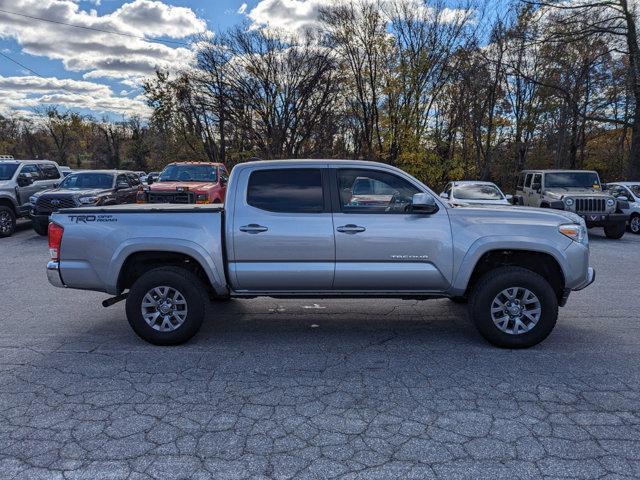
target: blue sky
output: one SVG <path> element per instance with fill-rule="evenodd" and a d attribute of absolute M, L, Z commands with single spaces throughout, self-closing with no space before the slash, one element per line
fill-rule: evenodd
<path fill-rule="evenodd" d="M 0 52 L 36 72 L 37 76 L 0 55 L 0 114 L 29 115 L 36 109 L 49 105 L 58 105 L 63 109 L 70 109 L 99 117 L 115 118 L 139 114 L 145 116 L 144 100 L 140 95 L 140 80 L 153 72 L 155 60 L 162 67 L 179 67 L 187 65 L 188 47 L 175 44 L 160 45 L 142 40 L 80 29 L 0 12 Z M 197 0 L 0 0 L 0 9 L 72 24 L 123 32 L 151 39 L 161 39 L 184 42 L 204 32 L 219 32 L 235 24 L 248 20 L 246 15 L 261 1 L 221 0 L 209 1 Z M 164 18 L 158 18 L 153 11 L 163 12 Z M 132 63 L 131 69 L 118 63 Z M 108 20 L 118 12 L 118 19 Z"/>
<path fill-rule="evenodd" d="M 0 115 L 30 116 L 39 109 L 52 105 L 101 118 L 118 119 L 135 115 L 146 117 L 149 113 L 139 85 L 158 68 L 176 71 L 193 65 L 194 51 L 188 41 L 203 35 L 214 35 L 242 22 L 293 31 L 316 23 L 318 8 L 340 0 L 0 0 L 0 53 L 22 64 L 33 72 L 19 66 L 0 55 Z M 85 27 L 81 29 L 25 17 L 24 15 Z M 425 0 L 396 0 L 416 3 L 416 9 Z M 159 39 L 175 42 L 169 44 L 150 41 Z M 129 36 L 115 35 L 104 31 L 119 32 Z"/>

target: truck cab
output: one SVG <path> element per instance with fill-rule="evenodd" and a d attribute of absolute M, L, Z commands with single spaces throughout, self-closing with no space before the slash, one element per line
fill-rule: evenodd
<path fill-rule="evenodd" d="M 147 178 L 148 186 L 144 187 L 139 197 L 139 203 L 146 203 L 161 204 L 165 203 L 184 204 L 207 204 L 224 203 L 228 174 L 225 166 L 221 163 L 199 162 L 180 162 L 167 165 L 155 182 L 152 178 Z"/>
<path fill-rule="evenodd" d="M 17 218 L 28 218 L 32 207 L 30 200 L 32 196 L 44 190 L 54 187 L 63 177 L 60 168 L 56 162 L 45 160 L 18 160 L 6 159 L 0 161 L 0 237 L 11 236 L 15 230 Z"/>
<path fill-rule="evenodd" d="M 609 193 L 604 191 L 597 171 L 563 170 L 526 170 L 520 173 L 517 181 L 515 198 L 517 204 L 531 207 L 556 209 L 574 212 L 583 218 L 588 228 L 597 227 L 603 227 L 606 237 L 613 239 L 619 239 L 624 235 L 626 223 L 630 216 L 623 211 L 629 207 L 624 201 L 618 200 Z"/>

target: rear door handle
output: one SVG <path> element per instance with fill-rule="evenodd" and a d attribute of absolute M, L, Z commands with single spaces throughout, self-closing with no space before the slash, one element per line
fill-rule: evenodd
<path fill-rule="evenodd" d="M 267 231 L 268 227 L 263 226 L 256 224 L 247 224 L 249 225 L 242 226 L 240 227 L 240 231 L 252 234 L 255 234 Z"/>
<path fill-rule="evenodd" d="M 366 227 L 359 226 L 352 224 L 348 224 L 346 225 L 337 227 L 337 231 L 342 233 L 353 234 L 362 232 L 366 231 Z"/>

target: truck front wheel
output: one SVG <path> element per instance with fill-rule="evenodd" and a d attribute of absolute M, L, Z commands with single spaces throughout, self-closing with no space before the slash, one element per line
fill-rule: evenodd
<path fill-rule="evenodd" d="M 505 348 L 526 348 L 538 344 L 550 334 L 556 323 L 558 312 L 557 297 L 551 285 L 541 276 L 527 269 L 519 267 L 505 266 L 492 270 L 481 277 L 477 282 L 471 294 L 469 302 L 470 314 L 477 329 L 484 338 L 494 345 Z"/>
<path fill-rule="evenodd" d="M 14 233 L 16 225 L 16 219 L 15 215 L 13 211 L 10 207 L 4 206 L 0 206 L 0 238 L 5 237 L 9 237 Z"/>
<path fill-rule="evenodd" d="M 629 229 L 632 233 L 636 234 L 640 234 L 640 214 L 633 214 L 630 220 L 629 225 Z"/>
<path fill-rule="evenodd" d="M 137 279 L 130 289 L 126 303 L 126 310 L 128 322 L 139 337 L 155 345 L 176 345 L 186 342 L 196 334 L 201 326 L 205 312 L 205 305 L 207 301 L 207 291 L 201 280 L 194 273 L 179 267 L 158 267 L 147 272 Z"/>
<path fill-rule="evenodd" d="M 626 226 L 625 222 L 620 222 L 618 223 L 611 224 L 604 227 L 604 232 L 607 238 L 612 239 L 618 239 L 622 238 L 626 230 Z"/>

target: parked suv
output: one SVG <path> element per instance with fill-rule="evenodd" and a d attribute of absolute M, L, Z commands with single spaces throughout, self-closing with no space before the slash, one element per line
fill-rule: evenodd
<path fill-rule="evenodd" d="M 628 227 L 631 232 L 635 234 L 640 234 L 640 182 L 617 182 L 615 183 L 608 184 L 608 192 L 619 200 L 628 201 L 629 205 L 629 208 L 623 210 L 624 213 L 629 215 Z"/>
<path fill-rule="evenodd" d="M 45 160 L 4 160 L 0 161 L 0 237 L 7 237 L 12 235 L 15 230 L 16 219 L 28 216 L 31 209 L 29 198 L 38 192 L 53 187 L 63 176 L 56 162 Z"/>
<path fill-rule="evenodd" d="M 624 235 L 629 215 L 622 212 L 628 207 L 628 202 L 618 200 L 609 193 L 603 192 L 601 183 L 597 172 L 593 171 L 559 170 L 525 170 L 519 176 L 516 188 L 516 204 L 534 207 L 559 209 L 574 212 L 581 216 L 585 221 L 588 228 L 597 227 L 603 227 L 607 238 L 618 239 Z"/>
<path fill-rule="evenodd" d="M 93 170 L 73 173 L 68 176 L 56 187 L 33 195 L 30 199 L 32 207 L 30 214 L 34 230 L 41 235 L 47 235 L 50 214 L 62 208 L 70 208 L 84 206 L 116 205 L 130 203 L 135 203 L 140 185 L 140 181 L 136 173 L 126 171 L 110 170 Z"/>
<path fill-rule="evenodd" d="M 197 162 L 185 162 L 181 163 L 174 163 L 167 165 L 160 175 L 157 181 L 145 188 L 139 200 L 140 203 L 203 204 L 211 204 L 222 203 L 225 197 L 228 174 L 224 165 L 219 163 Z"/>

